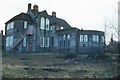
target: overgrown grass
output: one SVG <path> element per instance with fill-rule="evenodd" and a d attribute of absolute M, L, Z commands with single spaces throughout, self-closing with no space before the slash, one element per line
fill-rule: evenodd
<path fill-rule="evenodd" d="M 64 54 L 42 53 L 30 53 L 26 54 L 3 54 L 3 66 L 2 64 L 3 69 L 2 70 L 4 79 L 5 78 L 110 78 L 114 77 L 118 75 L 118 63 L 114 61 L 112 61 L 112 58 L 108 56 L 106 56 L 108 60 L 103 60 L 102 58 L 96 57 L 89 57 L 86 55 L 82 55 Z"/>

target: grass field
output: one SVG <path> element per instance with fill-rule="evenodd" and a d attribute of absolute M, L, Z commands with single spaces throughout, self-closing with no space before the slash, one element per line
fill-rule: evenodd
<path fill-rule="evenodd" d="M 119 71 L 118 72 L 118 68 L 119 64 L 117 63 L 118 59 L 118 56 L 112 55 L 112 56 L 108 54 L 107 56 L 103 57 L 89 57 L 85 55 L 78 55 L 64 54 L 42 53 L 31 53 L 26 54 L 3 54 L 2 61 L 2 73 L 3 78 L 112 78 L 117 76 Z"/>

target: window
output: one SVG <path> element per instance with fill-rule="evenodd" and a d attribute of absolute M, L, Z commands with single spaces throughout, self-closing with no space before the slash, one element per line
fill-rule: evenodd
<path fill-rule="evenodd" d="M 55 28 L 55 26 L 51 26 L 51 30 L 54 30 Z"/>
<path fill-rule="evenodd" d="M 99 37 L 100 36 L 96 35 L 96 42 L 99 42 Z"/>
<path fill-rule="evenodd" d="M 64 34 L 63 37 L 64 41 L 66 37 Z"/>
<path fill-rule="evenodd" d="M 13 36 L 9 36 L 7 37 L 6 38 L 6 46 L 13 46 Z"/>
<path fill-rule="evenodd" d="M 67 34 L 67 39 L 70 39 L 70 34 Z"/>
<path fill-rule="evenodd" d="M 11 22 L 7 24 L 7 30 L 13 29 L 14 27 L 14 22 Z"/>
<path fill-rule="evenodd" d="M 40 37 L 40 47 L 44 47 L 44 37 Z"/>
<path fill-rule="evenodd" d="M 60 28 L 63 29 L 63 27 Z"/>
<path fill-rule="evenodd" d="M 83 35 L 80 35 L 80 42 L 83 42 Z"/>
<path fill-rule="evenodd" d="M 46 19 L 46 30 L 49 30 L 49 19 Z"/>
<path fill-rule="evenodd" d="M 6 37 L 6 46 L 9 46 L 9 37 Z"/>
<path fill-rule="evenodd" d="M 45 18 L 43 17 L 41 17 L 41 24 L 40 28 L 43 29 L 44 29 L 45 25 Z"/>
<path fill-rule="evenodd" d="M 23 41 L 23 45 L 25 48 L 26 44 L 26 37 L 24 37 Z"/>
<path fill-rule="evenodd" d="M 45 42 L 45 47 L 49 47 L 49 38 L 46 37 Z"/>
<path fill-rule="evenodd" d="M 102 42 L 104 42 L 104 36 L 102 36 Z"/>
<path fill-rule="evenodd" d="M 67 45 L 69 48 L 70 44 L 70 34 L 67 34 Z"/>
<path fill-rule="evenodd" d="M 15 28 L 14 27 L 14 22 L 11 22 L 11 29 Z"/>
<path fill-rule="evenodd" d="M 95 42 L 96 40 L 95 35 L 92 36 L 92 41 Z"/>
<path fill-rule="evenodd" d="M 88 35 L 84 35 L 84 42 L 88 42 Z"/>
<path fill-rule="evenodd" d="M 10 23 L 8 23 L 7 26 L 7 30 L 11 29 L 10 28 Z"/>
<path fill-rule="evenodd" d="M 66 40 L 66 35 L 63 35 L 63 46 L 65 46 L 65 41 L 66 43 L 65 38 Z"/>
<path fill-rule="evenodd" d="M 27 27 L 27 21 L 24 21 L 24 29 L 28 28 Z"/>
<path fill-rule="evenodd" d="M 99 36 L 97 35 L 93 35 L 92 37 L 92 41 L 95 42 L 99 42 Z"/>

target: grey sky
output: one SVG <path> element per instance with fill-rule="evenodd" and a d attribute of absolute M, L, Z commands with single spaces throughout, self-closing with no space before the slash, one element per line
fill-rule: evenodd
<path fill-rule="evenodd" d="M 112 23 L 116 28 L 117 26 L 117 11 L 118 1 L 120 0 L 0 0 L 0 30 L 4 30 L 5 24 L 3 24 L 13 17 L 18 14 L 22 12 L 27 12 L 27 9 L 28 3 L 32 3 L 32 6 L 36 4 L 39 6 L 39 11 L 47 10 L 47 11 L 49 15 L 53 12 L 51 11 L 56 11 L 58 19 L 59 18 L 61 18 L 66 20 L 72 27 L 76 27 L 80 29 L 83 28 L 83 29 L 96 30 L 104 31 L 105 19 L 107 24 Z M 108 33 L 111 33 L 111 29 L 110 31 L 109 29 Z M 107 35 L 109 40 L 110 35 Z M 113 29 L 112 32 L 116 33 L 115 32 Z"/>

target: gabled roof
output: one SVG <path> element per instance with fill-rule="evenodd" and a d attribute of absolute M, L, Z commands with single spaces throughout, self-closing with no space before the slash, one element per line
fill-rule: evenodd
<path fill-rule="evenodd" d="M 17 15 L 13 17 L 13 18 L 6 22 L 6 23 L 11 22 L 15 20 L 23 20 L 31 22 L 33 22 L 33 20 L 29 14 L 21 13 Z"/>
<path fill-rule="evenodd" d="M 42 11 L 38 13 L 41 14 L 49 15 L 48 14 L 46 10 L 45 10 Z"/>

